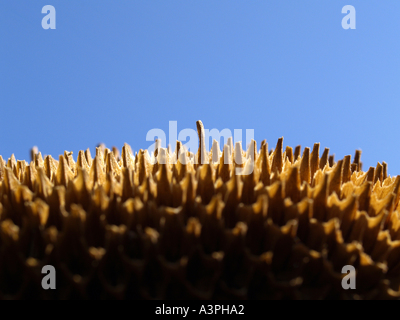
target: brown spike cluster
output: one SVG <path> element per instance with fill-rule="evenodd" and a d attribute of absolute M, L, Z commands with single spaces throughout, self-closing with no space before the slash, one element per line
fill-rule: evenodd
<path fill-rule="evenodd" d="M 76 163 L 71 152 L 66 152 L 56 160 L 50 156 L 43 158 L 37 149 L 32 151 L 32 162 L 17 161 L 13 155 L 7 162 L 0 155 L 0 299 L 74 299 L 163 299 L 167 298 L 220 299 L 400 299 L 400 218 L 398 206 L 400 195 L 400 176 L 393 178 L 387 175 L 387 166 L 385 162 L 363 173 L 360 160 L 361 152 L 357 150 L 352 163 L 350 155 L 336 162 L 326 147 L 320 158 L 320 144 L 302 151 L 300 146 L 283 148 L 283 138 L 279 139 L 275 149 L 271 153 L 265 140 L 258 151 L 254 140 L 246 152 L 240 144 L 233 146 L 232 139 L 221 150 L 215 141 L 209 153 L 205 150 L 203 125 L 198 121 L 199 149 L 196 155 L 190 154 L 178 141 L 175 152 L 157 146 L 155 154 L 141 150 L 135 155 L 126 143 L 121 151 L 99 146 L 93 159 L 89 150 L 79 152 Z M 43 290 L 41 286 L 43 265 L 53 265 L 57 272 L 57 290 Z M 355 290 L 344 290 L 341 285 L 344 276 L 341 271 L 345 265 L 353 265 L 357 272 Z"/>

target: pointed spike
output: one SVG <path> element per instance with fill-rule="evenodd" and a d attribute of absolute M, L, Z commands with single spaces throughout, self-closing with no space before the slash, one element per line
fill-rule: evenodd
<path fill-rule="evenodd" d="M 122 168 L 122 194 L 122 199 L 124 202 L 131 198 L 134 198 L 134 188 L 132 178 L 132 170 L 128 168 Z"/>
<path fill-rule="evenodd" d="M 115 159 L 117 160 L 115 161 L 118 161 L 120 156 L 120 152 L 118 148 L 114 146 L 113 145 L 112 150 L 113 154 Z"/>
<path fill-rule="evenodd" d="M 35 156 L 39 151 L 38 152 L 38 148 L 39 147 L 35 146 L 33 147 L 32 148 L 30 152 L 31 160 L 31 161 L 35 161 Z"/>
<path fill-rule="evenodd" d="M 172 198 L 171 180 L 170 179 L 168 172 L 167 165 L 165 164 L 160 164 L 160 168 L 158 172 L 157 185 L 157 204 L 160 206 L 170 206 Z M 164 153 L 166 149 L 160 149 L 160 154 Z"/>
<path fill-rule="evenodd" d="M 328 159 L 329 166 L 332 168 L 333 167 L 335 163 L 334 159 L 334 155 L 330 155 Z"/>
<path fill-rule="evenodd" d="M 158 159 L 158 163 L 161 164 L 167 164 L 167 153 L 168 153 L 167 149 L 163 148 L 160 148 L 159 150 Z"/>
<path fill-rule="evenodd" d="M 249 147 L 247 153 L 247 158 L 253 159 L 252 160 L 253 162 L 253 164 L 257 157 L 257 144 L 255 140 L 253 139 L 252 139 L 249 145 Z"/>
<path fill-rule="evenodd" d="M 93 186 L 90 180 L 87 172 L 80 167 L 78 167 L 77 170 L 77 175 L 75 179 L 74 180 L 74 189 L 79 196 L 82 197 L 89 196 L 89 190 L 92 190 Z"/>
<path fill-rule="evenodd" d="M 122 149 L 122 153 L 121 155 L 123 167 L 133 169 L 134 167 L 134 162 L 132 158 L 131 157 L 131 149 L 128 144 L 125 143 Z"/>
<path fill-rule="evenodd" d="M 291 147 L 287 146 L 286 147 L 285 151 L 286 153 L 286 159 L 287 157 L 290 162 L 291 163 L 293 164 L 294 163 L 294 159 L 293 150 Z"/>
<path fill-rule="evenodd" d="M 53 185 L 46 175 L 44 169 L 42 168 L 38 168 L 37 173 L 37 177 L 38 184 L 37 182 L 38 193 L 43 199 L 47 199 L 47 197 L 51 194 Z"/>
<path fill-rule="evenodd" d="M 88 173 L 90 171 L 90 167 L 85 156 L 85 154 L 83 150 L 81 150 L 80 152 L 79 150 L 76 166 L 83 169 Z"/>
<path fill-rule="evenodd" d="M 260 154 L 261 160 L 261 171 L 260 180 L 263 184 L 265 186 L 269 186 L 271 182 L 270 180 L 271 170 L 268 153 L 268 145 L 269 144 L 265 143 L 262 148 L 261 155 Z"/>
<path fill-rule="evenodd" d="M 156 139 L 155 143 L 154 156 L 157 157 L 158 155 L 159 149 L 160 149 L 162 145 L 161 144 L 161 139 Z"/>
<path fill-rule="evenodd" d="M 182 147 L 182 142 L 180 141 L 176 141 L 175 156 L 176 154 L 177 159 L 179 159 L 180 151 Z"/>
<path fill-rule="evenodd" d="M 103 171 L 102 160 L 101 154 L 98 154 L 93 160 L 93 162 L 90 173 L 91 178 L 94 184 L 97 182 L 98 185 L 102 185 L 104 183 L 105 179 L 105 175 Z"/>
<path fill-rule="evenodd" d="M 360 162 L 362 152 L 361 150 L 357 150 L 356 149 L 354 158 L 353 163 L 357 164 L 361 163 Z"/>
<path fill-rule="evenodd" d="M 197 131 L 199 140 L 199 145 L 197 157 L 197 164 L 203 164 L 208 163 L 208 159 L 207 154 L 205 140 L 205 132 L 203 124 L 201 120 L 198 120 L 196 123 L 197 127 Z"/>
<path fill-rule="evenodd" d="M 139 152 L 139 173 L 138 172 L 139 185 L 142 185 L 145 179 L 147 174 L 145 160 L 145 154 L 144 150 L 140 149 Z"/>
<path fill-rule="evenodd" d="M 45 165 L 44 163 L 45 173 L 49 180 L 52 181 L 53 181 L 57 171 L 57 167 L 58 167 L 54 160 L 51 156 L 47 156 L 45 159 Z"/>
<path fill-rule="evenodd" d="M 114 154 L 115 153 L 111 152 L 107 154 L 106 173 L 112 172 L 116 174 L 118 177 L 121 173 L 121 169 L 119 165 L 114 156 Z"/>
<path fill-rule="evenodd" d="M 280 138 L 279 138 L 276 146 L 275 151 L 272 162 L 271 172 L 276 173 L 274 172 L 278 172 L 281 173 L 283 168 L 283 158 L 282 160 L 283 154 L 283 137 L 282 137 Z"/>
<path fill-rule="evenodd" d="M 105 148 L 104 151 L 104 159 L 103 157 L 104 164 L 106 167 L 107 157 L 108 159 L 108 154 L 112 152 L 111 151 L 109 148 Z"/>
<path fill-rule="evenodd" d="M 351 177 L 351 170 L 350 165 L 351 161 L 351 157 L 352 156 L 348 155 L 344 157 L 343 168 L 343 177 L 342 182 L 343 184 L 349 181 L 350 181 Z"/>
<path fill-rule="evenodd" d="M 24 176 L 24 180 L 23 178 L 24 183 L 23 184 L 27 186 L 29 189 L 33 191 L 34 190 L 34 186 L 36 179 L 37 172 L 34 165 L 33 166 L 33 162 L 31 162 L 31 165 L 27 166 L 25 169 Z"/>
<path fill-rule="evenodd" d="M 382 165 L 378 162 L 377 166 L 376 167 L 374 179 L 374 184 L 379 180 L 381 183 L 383 179 L 383 169 Z"/>
<path fill-rule="evenodd" d="M 100 147 L 97 147 L 96 150 L 96 157 L 94 158 L 97 158 L 98 164 L 102 167 L 104 167 L 104 151 L 105 147 L 101 147 L 104 145 L 100 145 Z"/>
<path fill-rule="evenodd" d="M 4 173 L 4 184 L 9 193 L 10 196 L 12 191 L 12 190 L 16 190 L 20 185 L 20 182 L 19 182 L 10 168 L 6 167 Z"/>
<path fill-rule="evenodd" d="M 236 142 L 235 145 L 234 156 L 234 160 L 235 166 L 243 167 L 244 163 L 242 155 L 242 147 L 241 142 Z"/>
<path fill-rule="evenodd" d="M 16 175 L 20 182 L 23 182 L 24 178 L 24 175 L 25 169 L 28 164 L 24 161 L 20 163 L 24 163 L 24 165 L 22 166 L 19 164 L 16 165 L 18 166 L 15 171 L 19 174 L 17 175 Z M 18 159 L 18 163 L 20 162 Z"/>
<path fill-rule="evenodd" d="M 85 154 L 86 160 L 89 166 L 93 166 L 92 165 L 93 160 L 91 154 L 89 147 L 85 152 Z"/>
<path fill-rule="evenodd" d="M 300 172 L 300 176 L 301 182 L 302 184 L 304 180 L 307 184 L 310 184 L 311 171 L 310 168 L 310 148 L 306 147 L 304 150 L 302 160 L 301 158 Z"/>
<path fill-rule="evenodd" d="M 243 171 L 244 171 L 243 185 L 242 192 L 242 202 L 249 205 L 254 203 L 256 200 L 256 195 L 254 191 L 256 184 L 254 169 L 254 168 L 251 163 L 250 164 L 251 160 L 247 162 L 245 167 Z M 249 170 L 252 169 L 251 171 Z"/>
<path fill-rule="evenodd" d="M 68 165 L 66 160 L 63 155 L 59 155 L 59 163 L 56 174 L 55 185 L 61 185 L 67 187 L 69 181 L 73 179 L 74 178 L 74 174 L 73 173 L 70 169 Z"/>
<path fill-rule="evenodd" d="M 311 183 L 313 183 L 314 176 L 316 172 L 319 168 L 319 161 L 320 143 L 315 143 L 312 150 L 310 160 L 310 167 Z"/>
<path fill-rule="evenodd" d="M 285 191 L 285 197 L 290 197 L 293 203 L 298 203 L 301 199 L 301 187 L 300 172 L 298 166 L 292 166 L 290 171 L 289 176 L 285 184 L 284 183 Z"/>
<path fill-rule="evenodd" d="M 221 178 L 223 182 L 227 182 L 230 178 L 230 167 L 231 161 L 230 157 L 229 146 L 226 144 L 223 151 L 218 168 L 218 177 L 220 177 Z"/>
<path fill-rule="evenodd" d="M 218 141 L 214 139 L 213 141 L 212 150 L 212 162 L 214 163 L 218 163 L 220 159 L 220 152 L 219 145 Z"/>
<path fill-rule="evenodd" d="M 138 152 L 135 152 L 134 159 L 135 159 L 134 164 L 134 168 L 132 169 L 136 170 L 137 167 L 139 162 Z M 115 159 L 117 162 L 118 164 L 118 160 L 116 157 Z"/>
<path fill-rule="evenodd" d="M 329 174 L 329 194 L 336 192 L 337 196 L 339 197 L 341 193 L 340 193 L 342 181 L 342 176 L 343 160 L 339 160 L 336 164 L 336 165 L 333 169 Z"/>
<path fill-rule="evenodd" d="M 13 153 L 9 159 L 8 158 L 7 166 L 8 168 L 13 169 L 15 168 L 17 164 L 14 154 Z"/>
<path fill-rule="evenodd" d="M 383 169 L 382 174 L 383 172 L 382 181 L 386 181 L 384 180 L 388 177 L 387 172 L 387 163 L 383 161 L 382 163 Z"/>
<path fill-rule="evenodd" d="M 11 165 L 13 173 L 14 173 L 15 177 L 19 180 L 20 180 L 20 176 L 17 165 Z"/>
<path fill-rule="evenodd" d="M 233 141 L 232 137 L 228 137 L 227 142 L 226 144 L 228 145 L 230 153 L 232 154 L 234 146 L 233 145 Z"/>
<path fill-rule="evenodd" d="M 367 173 L 366 177 L 366 181 L 373 182 L 374 182 L 375 170 L 375 168 L 374 167 L 370 167 Z"/>
<path fill-rule="evenodd" d="M 65 151 L 64 153 L 64 157 L 66 160 L 68 165 L 72 172 L 75 172 L 76 164 L 74 160 L 72 154 L 73 156 L 73 152 L 72 151 L 70 152 Z"/>
<path fill-rule="evenodd" d="M 263 145 L 267 143 L 266 139 L 265 139 L 261 141 L 260 148 L 260 153 L 262 150 Z"/>
<path fill-rule="evenodd" d="M 301 146 L 299 145 L 295 147 L 294 157 L 294 161 L 296 161 L 301 155 Z"/>
<path fill-rule="evenodd" d="M 24 159 L 23 161 L 19 160 L 18 160 L 17 163 L 17 167 L 18 171 L 20 174 L 22 181 L 23 179 L 23 175 L 25 171 L 25 169 L 27 165 L 27 164 Z"/>
<path fill-rule="evenodd" d="M 319 167 L 322 171 L 326 165 L 327 163 L 328 165 L 329 150 L 330 150 L 329 148 L 325 148 L 321 158 L 320 160 Z"/>
<path fill-rule="evenodd" d="M 172 153 L 172 149 L 170 144 L 168 144 L 167 151 L 168 149 L 168 153 L 171 157 Z"/>

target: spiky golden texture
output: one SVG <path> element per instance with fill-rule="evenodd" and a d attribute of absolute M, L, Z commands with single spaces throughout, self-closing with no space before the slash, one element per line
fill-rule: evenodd
<path fill-rule="evenodd" d="M 327 148 L 319 157 L 319 143 L 312 150 L 305 148 L 301 156 L 300 147 L 283 149 L 283 139 L 279 139 L 274 151 L 269 152 L 264 140 L 259 151 L 254 140 L 246 152 L 240 146 L 226 145 L 221 153 L 215 141 L 210 152 L 206 152 L 202 140 L 197 155 L 189 154 L 178 141 L 175 153 L 159 147 L 155 153 L 159 163 L 152 164 L 150 155 L 141 149 L 135 156 L 127 144 L 122 149 L 121 158 L 117 149 L 97 148 L 93 160 L 89 151 L 79 151 L 76 163 L 71 152 L 66 152 L 57 160 L 33 151 L 33 162 L 18 161 L 12 156 L 6 163 L 0 156 L 0 298 L 44 298 L 57 299 L 80 298 L 174 298 L 325 299 L 355 299 L 400 298 L 400 219 L 398 210 L 400 177 L 387 177 L 385 162 L 363 173 L 358 150 L 352 164 L 350 155 L 335 163 Z M 44 291 L 41 287 L 41 267 L 52 264 L 57 270 L 57 290 Z M 346 265 L 352 265 L 357 269 L 356 290 L 343 290 L 341 268 Z M 236 175 L 236 169 L 243 173 L 252 174 Z M 202 128 L 198 125 L 200 138 Z"/>

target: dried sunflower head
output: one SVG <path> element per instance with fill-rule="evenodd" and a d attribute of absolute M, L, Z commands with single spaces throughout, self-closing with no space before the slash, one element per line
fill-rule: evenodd
<path fill-rule="evenodd" d="M 336 162 L 326 147 L 320 158 L 320 144 L 302 151 L 300 146 L 283 148 L 283 137 L 278 140 L 275 150 L 269 152 L 266 141 L 261 142 L 259 151 L 254 139 L 246 152 L 238 142 L 234 147 L 231 139 L 221 149 L 215 140 L 209 153 L 205 147 L 204 126 L 198 121 L 199 149 L 196 155 L 190 154 L 178 141 L 175 151 L 157 146 L 153 160 L 147 151 L 140 150 L 135 155 L 126 143 L 121 151 L 99 146 L 93 159 L 89 150 L 79 152 L 75 163 L 72 152 L 66 152 L 56 160 L 50 156 L 43 158 L 37 149 L 33 149 L 31 162 L 17 161 L 13 155 L 6 163 L 0 155 L 0 298 L 48 298 L 52 299 L 87 298 L 149 299 L 180 298 L 209 299 L 231 298 L 246 299 L 396 299 L 400 298 L 400 217 L 398 212 L 400 177 L 388 177 L 386 162 L 362 172 L 361 152 L 357 150 L 353 162 L 350 155 Z M 46 265 L 54 266 L 57 272 L 57 290 L 43 290 L 41 268 Z M 348 264 L 356 269 L 356 290 L 344 290 L 342 270 Z"/>

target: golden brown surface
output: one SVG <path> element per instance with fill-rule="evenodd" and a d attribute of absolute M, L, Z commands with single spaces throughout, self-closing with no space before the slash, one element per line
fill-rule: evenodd
<path fill-rule="evenodd" d="M 56 160 L 49 156 L 44 157 L 34 149 L 32 162 L 17 161 L 13 156 L 5 162 L 0 156 L 0 298 L 67 299 L 72 298 L 189 298 L 212 299 L 221 298 L 276 299 L 400 299 L 400 218 L 398 210 L 400 177 L 387 177 L 386 163 L 362 172 L 359 150 L 351 163 L 351 155 L 335 163 L 327 148 L 319 157 L 319 144 L 314 145 L 313 150 L 286 147 L 284 151 L 282 137 L 273 152 L 268 153 L 268 144 L 263 141 L 258 152 L 255 140 L 248 150 L 226 145 L 221 153 L 217 144 L 207 153 L 202 140 L 197 155 L 189 155 L 178 141 L 176 150 L 180 153 L 178 164 L 171 164 L 176 153 L 160 148 L 154 154 L 167 163 L 151 165 L 149 154 L 141 149 L 135 157 L 128 145 L 123 146 L 120 158 L 117 149 L 97 148 L 93 160 L 89 151 L 80 151 L 76 160 L 67 151 Z M 53 265 L 57 271 L 57 290 L 41 289 L 42 265 Z M 357 271 L 357 289 L 345 291 L 341 286 L 343 265 L 353 265 Z M 249 173 L 252 162 L 255 170 L 249 175 L 235 175 L 236 167 Z M 199 136 L 202 136 L 202 124 L 198 123 Z"/>

